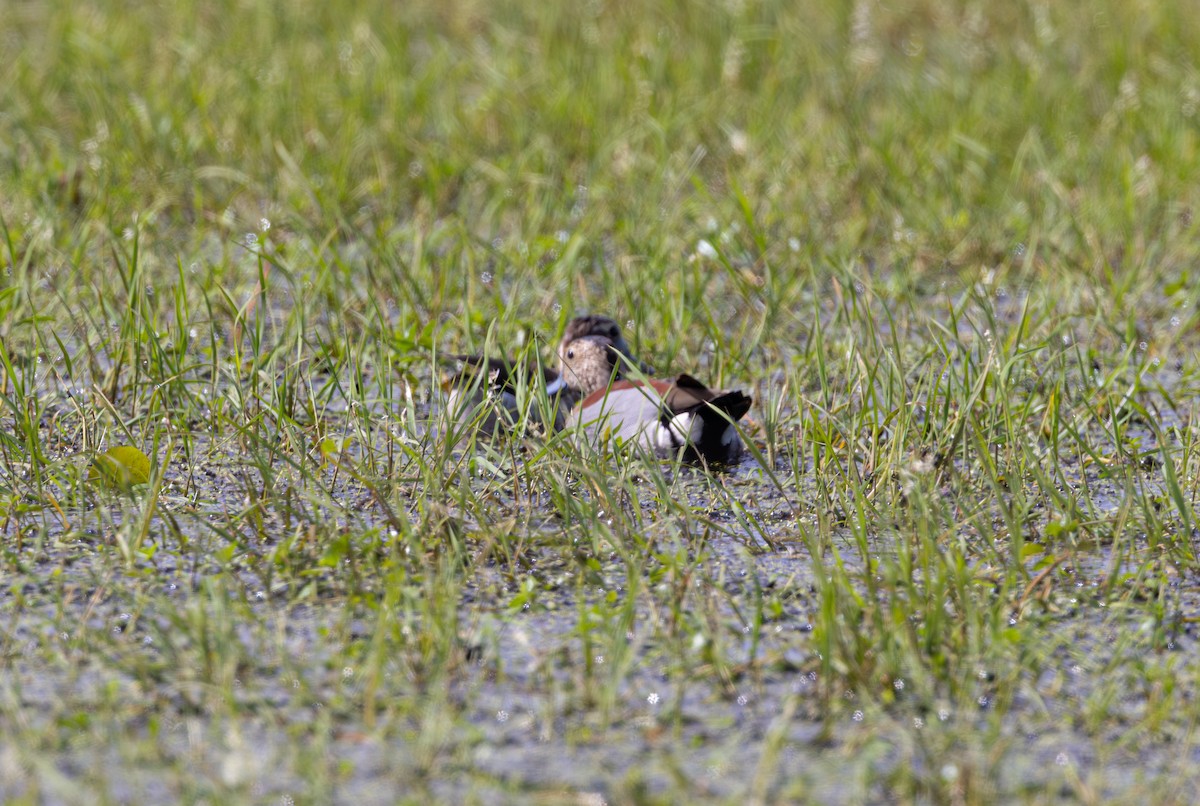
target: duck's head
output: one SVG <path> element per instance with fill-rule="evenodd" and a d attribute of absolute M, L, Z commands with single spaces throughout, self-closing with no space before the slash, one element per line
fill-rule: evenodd
<path fill-rule="evenodd" d="M 559 360 L 563 362 L 567 347 L 573 342 L 583 338 L 594 337 L 607 340 L 609 347 L 622 359 L 613 363 L 627 369 L 625 362 L 645 374 L 653 374 L 653 368 L 635 357 L 625 339 L 617 322 L 609 317 L 594 314 L 575 317 L 568 323 L 558 349 Z"/>
<path fill-rule="evenodd" d="M 605 388 L 613 381 L 621 377 L 624 357 L 608 338 L 588 335 L 574 339 L 559 346 L 560 376 L 565 384 L 578 392 L 581 397 L 586 397 L 594 392 Z"/>

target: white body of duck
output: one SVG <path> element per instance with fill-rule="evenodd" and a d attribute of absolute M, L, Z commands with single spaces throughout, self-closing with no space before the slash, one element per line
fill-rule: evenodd
<path fill-rule="evenodd" d="M 734 423 L 749 410 L 752 399 L 739 391 L 715 392 L 690 376 L 682 375 L 673 381 L 658 380 L 636 381 L 619 379 L 606 388 L 595 391 L 577 404 L 566 419 L 566 428 L 580 427 L 592 438 L 609 439 L 637 445 L 658 455 L 723 463 L 736 462 L 745 449 Z"/>

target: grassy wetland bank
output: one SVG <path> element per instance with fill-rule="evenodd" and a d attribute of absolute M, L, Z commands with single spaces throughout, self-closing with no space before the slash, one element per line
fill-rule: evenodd
<path fill-rule="evenodd" d="M 1200 16 L 1191 2 L 910 0 L 533 3 L 510 0 L 130 2 L 3 0 L 0 20 L 0 801 L 16 803 L 1190 803 L 1200 784 L 1200 403 L 1200 65 Z M 636 352 L 659 370 L 751 392 L 747 459 L 719 473 L 518 431 L 489 442 L 441 418 L 443 353 L 549 354 L 568 318 L 583 311 L 615 315 Z M 96 471 L 116 456 L 134 469 L 120 479 Z"/>

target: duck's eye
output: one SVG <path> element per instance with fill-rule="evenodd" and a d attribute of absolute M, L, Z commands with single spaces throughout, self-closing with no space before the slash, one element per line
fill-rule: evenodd
<path fill-rule="evenodd" d="M 573 359 L 574 357 L 574 351 L 570 349 L 569 348 L 566 354 L 568 359 Z"/>

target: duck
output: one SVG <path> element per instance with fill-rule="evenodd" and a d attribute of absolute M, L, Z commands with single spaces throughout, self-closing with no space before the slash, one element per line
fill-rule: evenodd
<path fill-rule="evenodd" d="M 745 449 L 736 425 L 752 406 L 752 397 L 739 390 L 713 390 L 687 373 L 669 380 L 647 377 L 609 337 L 590 331 L 585 334 L 563 339 L 559 349 L 559 380 L 571 393 L 573 400 L 564 422 L 565 429 L 580 429 L 589 439 L 604 438 L 638 446 L 662 457 L 678 457 L 703 464 L 732 464 L 738 461 Z"/>
<path fill-rule="evenodd" d="M 561 431 L 566 427 L 567 416 L 580 398 L 578 390 L 566 383 L 559 369 L 541 365 L 536 359 L 515 360 L 466 355 L 451 355 L 451 359 L 458 362 L 458 371 L 443 387 L 448 391 L 447 410 L 460 426 L 476 424 L 480 433 L 490 437 L 529 421 L 542 432 Z M 653 374 L 653 368 L 634 356 L 616 321 L 606 316 L 592 314 L 575 317 L 568 322 L 558 349 L 561 354 L 567 344 L 581 338 L 603 338 L 624 366 L 644 374 Z M 522 389 L 533 391 L 539 388 L 544 391 L 550 403 L 549 408 L 534 400 L 522 404 Z"/>
<path fill-rule="evenodd" d="M 607 316 L 587 315 L 571 319 L 557 348 L 557 367 L 546 367 L 535 361 L 515 361 L 474 356 L 455 356 L 463 367 L 449 382 L 448 408 L 460 424 L 477 423 L 480 433 L 491 436 L 530 420 L 545 433 L 576 430 L 590 440 L 609 439 L 651 451 L 656 455 L 705 464 L 735 464 L 745 450 L 735 423 L 749 411 L 753 398 L 739 390 L 713 390 L 687 373 L 668 380 L 654 378 L 654 368 L 634 355 L 617 322 Z M 528 400 L 523 421 L 520 389 L 543 389 L 550 405 Z"/>

